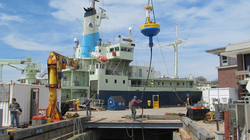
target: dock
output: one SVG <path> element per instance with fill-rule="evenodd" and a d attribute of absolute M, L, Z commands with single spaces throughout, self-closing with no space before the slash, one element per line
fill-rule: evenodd
<path fill-rule="evenodd" d="M 184 116 L 174 115 L 163 115 L 167 111 L 171 112 L 173 110 L 180 112 L 185 113 L 185 107 L 170 107 L 172 108 L 148 109 L 144 109 L 144 114 L 142 117 L 135 120 L 130 119 L 128 114 L 132 114 L 129 109 L 123 110 L 109 111 L 111 110 L 103 111 L 92 111 L 92 116 L 85 116 L 85 111 L 76 111 L 80 116 L 76 118 L 70 119 L 66 119 L 61 121 L 35 126 L 30 126 L 27 128 L 18 128 L 14 131 L 8 131 L 8 136 L 3 140 L 20 140 L 22 139 L 31 140 L 35 139 L 40 140 L 44 140 L 51 139 L 55 140 L 59 139 L 66 140 L 80 139 L 89 140 L 126 139 L 130 139 L 134 136 L 134 139 L 142 139 L 142 135 L 146 139 L 176 139 L 180 140 L 184 139 L 183 136 L 189 137 L 195 140 L 211 140 L 215 139 L 216 124 L 206 124 L 201 121 L 194 121 L 189 118 Z M 224 125 L 225 124 L 221 123 L 219 128 L 223 131 L 224 129 Z M 141 110 L 137 108 L 137 117 L 141 114 Z"/>

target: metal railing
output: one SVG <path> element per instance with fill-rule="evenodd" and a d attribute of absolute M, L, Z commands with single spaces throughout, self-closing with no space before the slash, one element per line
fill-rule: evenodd
<path fill-rule="evenodd" d="M 92 101 L 90 104 L 91 107 L 96 107 L 94 108 L 103 107 L 104 101 L 105 100 L 99 99 L 91 99 Z"/>

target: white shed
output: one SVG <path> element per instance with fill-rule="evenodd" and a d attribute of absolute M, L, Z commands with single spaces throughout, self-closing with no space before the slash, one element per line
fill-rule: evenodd
<path fill-rule="evenodd" d="M 5 126 L 10 126 L 10 112 L 8 109 L 10 103 L 12 98 L 16 98 L 17 101 L 20 105 L 23 111 L 19 119 L 19 123 L 21 124 L 28 123 L 31 121 L 32 116 L 36 116 L 37 107 L 38 108 L 48 108 L 49 94 L 49 89 L 43 85 L 20 84 L 14 83 L 2 83 L 4 84 L 0 84 L 0 109 L 3 109 L 3 118 L 2 125 Z M 57 102 L 58 108 L 60 111 L 61 103 L 61 90 L 57 89 Z"/>
<path fill-rule="evenodd" d="M 212 88 L 210 89 L 204 90 L 202 93 L 202 97 L 203 101 L 207 102 L 210 106 L 213 102 L 213 99 L 220 99 L 220 103 L 225 104 L 229 103 L 228 102 L 228 99 L 231 98 L 233 102 L 238 100 L 238 89 L 234 88 Z"/>

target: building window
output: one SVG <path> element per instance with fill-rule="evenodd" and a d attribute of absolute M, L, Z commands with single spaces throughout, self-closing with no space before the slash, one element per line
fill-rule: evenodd
<path fill-rule="evenodd" d="M 106 79 L 106 83 L 108 83 L 108 79 Z"/>
<path fill-rule="evenodd" d="M 164 82 L 162 82 L 162 85 L 164 85 Z"/>
<path fill-rule="evenodd" d="M 117 80 L 115 78 L 114 83 L 117 83 Z"/>
<path fill-rule="evenodd" d="M 99 53 L 101 53 L 101 49 L 99 49 Z"/>
<path fill-rule="evenodd" d="M 172 85 L 171 81 L 170 84 L 171 85 Z"/>
<path fill-rule="evenodd" d="M 222 61 L 221 59 L 222 65 L 223 66 L 228 65 L 228 60 L 227 56 L 223 56 L 221 57 Z"/>
<path fill-rule="evenodd" d="M 125 84 L 125 80 L 123 80 L 123 84 Z"/>
<path fill-rule="evenodd" d="M 183 85 L 184 87 L 184 82 Z"/>
<path fill-rule="evenodd" d="M 158 82 L 158 85 L 160 85 L 160 82 Z"/>
<path fill-rule="evenodd" d="M 244 56 L 245 70 L 249 70 L 247 69 L 250 64 L 250 54 L 245 54 Z"/>

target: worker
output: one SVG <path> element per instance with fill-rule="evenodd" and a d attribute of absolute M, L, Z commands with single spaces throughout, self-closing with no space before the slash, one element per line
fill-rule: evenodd
<path fill-rule="evenodd" d="M 186 116 L 188 116 L 188 109 L 192 104 L 192 100 L 190 98 L 189 94 L 187 94 L 187 98 L 186 102 L 184 102 L 186 105 Z"/>
<path fill-rule="evenodd" d="M 136 104 L 143 102 L 139 99 L 137 100 L 136 101 L 137 97 L 138 96 L 134 96 L 134 97 L 131 101 L 130 107 L 131 105 L 132 118 L 135 119 L 136 115 L 135 103 Z"/>
<path fill-rule="evenodd" d="M 12 98 L 12 102 L 9 106 L 9 109 L 11 113 L 10 112 L 11 122 L 11 128 L 14 128 L 14 118 L 16 121 L 16 127 L 19 128 L 20 128 L 19 123 L 19 118 L 17 114 L 17 111 L 20 107 L 19 103 L 17 103 L 15 98 Z"/>
<path fill-rule="evenodd" d="M 90 104 L 92 101 L 93 100 L 88 100 L 88 98 L 86 97 L 84 102 L 82 103 L 85 104 L 86 108 L 86 116 L 90 116 L 88 114 L 88 111 L 91 116 L 91 111 Z"/>

